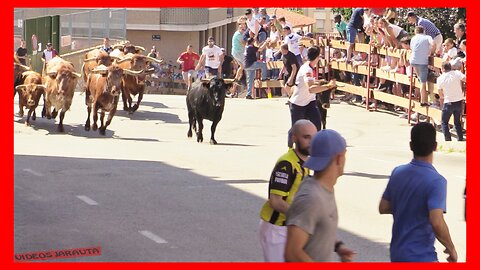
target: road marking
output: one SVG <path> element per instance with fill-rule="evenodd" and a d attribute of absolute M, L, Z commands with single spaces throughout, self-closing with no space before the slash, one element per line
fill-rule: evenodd
<path fill-rule="evenodd" d="M 40 177 L 44 175 L 42 174 L 37 172 L 27 168 L 28 169 L 23 169 L 23 171 L 30 173 L 38 177 Z"/>
<path fill-rule="evenodd" d="M 152 240 L 158 244 L 163 244 L 168 243 L 167 241 L 160 237 L 156 235 L 149 231 L 143 230 L 145 231 L 139 231 L 139 233 L 148 238 Z"/>
<path fill-rule="evenodd" d="M 77 195 L 79 196 L 75 196 L 86 203 L 90 205 L 98 205 L 98 203 L 92 199 L 86 196 L 82 195 Z"/>

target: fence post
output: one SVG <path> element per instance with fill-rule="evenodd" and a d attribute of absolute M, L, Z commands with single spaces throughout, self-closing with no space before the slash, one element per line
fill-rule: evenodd
<path fill-rule="evenodd" d="M 372 49 L 372 45 L 370 45 L 369 48 L 368 60 L 367 65 L 367 86 L 366 105 L 366 109 L 369 110 L 370 92 L 370 87 L 371 69 L 371 65 Z M 375 104 L 375 110 L 376 108 L 376 102 Z"/>
<path fill-rule="evenodd" d="M 409 104 L 407 122 L 410 126 L 411 123 L 411 119 L 412 105 L 412 100 L 413 82 L 413 72 L 414 70 L 412 66 L 410 66 L 406 68 L 411 68 L 410 84 L 409 91 Z"/>

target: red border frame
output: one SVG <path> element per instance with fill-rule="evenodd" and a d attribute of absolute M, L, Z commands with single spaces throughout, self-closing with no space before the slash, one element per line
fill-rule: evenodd
<path fill-rule="evenodd" d="M 13 205 L 13 123 L 9 112 L 0 115 L 0 122 L 3 126 L 1 164 L 4 164 L 2 183 L 0 190 L 0 243 L 0 269 L 76 269 L 95 268 L 134 269 L 138 268 L 149 269 L 187 267 L 203 267 L 212 269 L 237 268 L 264 268 L 265 265 L 258 263 L 238 263 L 234 264 L 216 263 L 36 263 L 14 262 Z M 473 38 L 469 41 L 468 55 L 469 53 L 468 74 L 475 74 L 479 67 L 474 65 L 473 59 L 478 59 L 478 39 L 474 33 L 479 26 L 479 10 L 474 1 L 459 0 L 446 3 L 431 0 L 423 1 L 414 1 L 399 0 L 393 3 L 377 0 L 367 0 L 368 6 L 373 7 L 383 7 L 389 4 L 406 7 L 467 7 L 468 31 Z M 1 18 L 5 23 L 1 30 L 3 37 L 13 37 L 13 8 L 18 7 L 94 7 L 100 4 L 112 7 L 125 7 L 126 3 L 110 1 L 101 3 L 95 0 L 87 0 L 72 2 L 54 0 L 46 1 L 41 1 L 26 0 L 13 2 L 4 0 L 3 6 L 0 10 Z M 478 214 L 475 210 L 478 203 L 478 197 L 470 195 L 468 199 L 469 203 L 468 213 L 469 219 L 467 229 L 467 263 L 453 264 L 413 264 L 412 267 L 432 268 L 437 267 L 473 268 L 478 262 L 480 257 L 477 253 L 476 243 L 479 239 L 477 230 L 472 228 L 478 228 Z M 476 143 L 480 119 L 479 106 L 469 106 L 468 128 L 469 138 L 467 146 L 467 174 L 469 181 L 469 193 L 473 195 L 478 189 L 478 173 L 473 166 L 477 162 L 475 153 L 480 153 L 478 141 Z M 240 2 L 213 0 L 206 2 L 188 0 L 183 2 L 177 2 L 175 7 L 247 7 L 251 2 Z M 400 269 L 406 267 L 399 264 L 366 263 L 328 265 L 328 267 L 355 269 L 363 268 L 376 269 L 391 267 Z M 11 65 L 0 65 L 3 89 L 11 89 Z M 479 95 L 476 88 L 478 84 L 471 75 L 468 81 L 469 94 L 467 98 L 470 102 L 477 102 Z M 304 264 L 276 264 L 271 266 L 277 269 L 293 269 L 298 267 L 316 269 L 326 265 Z M 132 7 L 151 7 L 168 6 L 163 1 L 145 0 L 136 4 L 130 3 Z M 299 3 L 283 0 L 268 3 L 256 0 L 255 3 L 259 6 L 292 6 Z M 1 55 L 2 63 L 7 63 L 11 61 L 11 52 L 13 52 L 13 42 L 9 41 L 6 46 L 7 53 Z M 322 3 L 327 6 L 349 7 L 354 3 L 350 0 L 338 0 L 334 2 Z M 319 1 L 303 0 L 301 7 L 313 7 L 319 4 Z M 11 92 L 6 90 L 8 99 Z"/>

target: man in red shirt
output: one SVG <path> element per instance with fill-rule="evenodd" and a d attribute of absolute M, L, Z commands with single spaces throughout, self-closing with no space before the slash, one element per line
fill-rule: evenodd
<path fill-rule="evenodd" d="M 180 55 L 177 60 L 177 64 L 178 63 L 181 65 L 182 69 L 182 75 L 185 82 L 187 86 L 187 92 L 191 87 L 192 81 L 196 76 L 195 66 L 195 61 L 199 61 L 200 57 L 198 54 L 193 51 L 193 46 L 188 44 L 187 49 L 187 50 Z"/>

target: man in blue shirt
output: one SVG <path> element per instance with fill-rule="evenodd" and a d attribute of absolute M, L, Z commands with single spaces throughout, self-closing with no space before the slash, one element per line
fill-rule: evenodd
<path fill-rule="evenodd" d="M 437 172 L 432 165 L 433 153 L 437 146 L 435 128 L 431 124 L 423 122 L 414 126 L 411 131 L 411 138 L 410 147 L 415 157 L 410 163 L 396 167 L 393 171 L 379 205 L 379 214 L 392 214 L 394 219 L 392 231 L 392 237 L 390 247 L 390 258 L 392 262 L 438 262 L 437 254 L 434 247 L 435 237 L 445 248 L 445 253 L 449 255 L 446 261 L 457 262 L 457 253 L 449 233 L 448 227 L 444 220 L 443 215 L 446 210 L 446 193 L 447 183 L 445 178 Z"/>
<path fill-rule="evenodd" d="M 424 27 L 420 26 L 415 26 L 415 36 L 411 39 L 410 43 L 410 47 L 412 52 L 409 60 L 411 65 L 414 67 L 416 73 L 421 84 L 421 91 L 420 101 L 422 107 L 426 107 L 430 106 L 426 89 L 427 84 L 429 56 L 433 53 L 434 47 L 432 38 L 424 33 Z"/>
<path fill-rule="evenodd" d="M 407 14 L 407 19 L 410 24 L 414 24 L 416 26 L 422 26 L 425 30 L 425 34 L 431 37 L 434 43 L 435 48 L 435 52 L 437 55 L 441 55 L 442 51 L 443 37 L 439 29 L 429 20 L 425 18 L 419 17 L 416 15 L 414 11 L 409 11 Z"/>
<path fill-rule="evenodd" d="M 351 16 L 346 28 L 347 38 L 347 43 L 348 41 L 349 45 L 347 48 L 347 63 L 351 63 L 351 55 L 353 51 L 355 40 L 357 35 L 360 34 L 359 30 L 362 30 L 364 21 L 363 20 L 364 12 L 364 8 L 355 8 Z M 363 37 L 358 39 L 363 43 Z"/>

